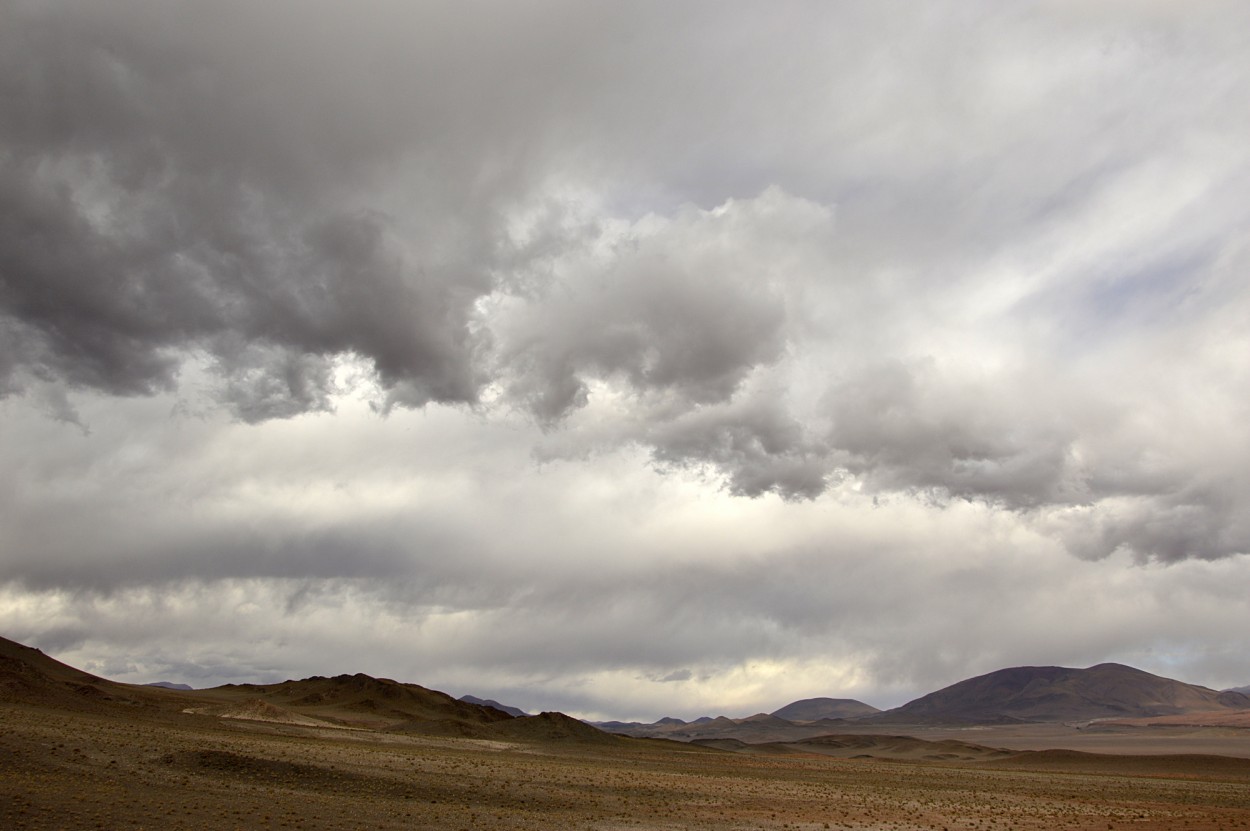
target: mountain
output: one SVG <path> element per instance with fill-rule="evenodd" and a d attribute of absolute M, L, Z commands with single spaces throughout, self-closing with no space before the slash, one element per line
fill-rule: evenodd
<path fill-rule="evenodd" d="M 739 743 L 794 742 L 821 735 L 844 727 L 847 721 L 877 714 L 881 711 L 864 703 L 850 699 L 814 698 L 794 702 L 770 714 L 760 713 L 742 719 L 733 719 L 723 716 L 714 718 L 706 716 L 687 722 L 678 718 L 666 717 L 649 724 L 613 721 L 590 723 L 604 731 L 641 738 L 662 738 L 706 744 L 720 742 Z"/>
<path fill-rule="evenodd" d="M 121 684 L 95 676 L 52 659 L 41 651 L 0 637 L 0 702 L 19 704 L 30 704 L 55 708 L 86 711 L 98 711 L 112 704 L 141 705 L 153 703 L 151 697 L 159 694 L 157 690 L 151 690 L 150 695 L 144 696 L 144 688 Z"/>
<path fill-rule="evenodd" d="M 363 675 L 318 676 L 268 685 L 227 685 L 205 690 L 172 690 L 157 686 L 119 684 L 58 662 L 36 649 L 0 637 L 0 703 L 92 712 L 159 712 L 180 717 L 214 717 L 309 726 L 320 725 L 482 738 L 546 738 L 580 741 L 607 741 L 596 728 L 628 736 L 749 743 L 792 743 L 834 733 L 860 732 L 879 724 L 942 725 L 1149 719 L 1168 724 L 1239 726 L 1250 724 L 1250 694 L 1237 690 L 1219 692 L 1111 663 L 1083 669 L 1056 667 L 1014 667 L 958 682 L 890 711 L 873 713 L 868 705 L 844 699 L 809 699 L 795 702 L 771 714 L 760 713 L 744 719 L 702 717 L 691 722 L 669 717 L 652 724 L 610 722 L 588 725 L 558 714 L 516 717 L 500 704 L 466 696 L 464 701 L 417 685 Z M 849 710 L 871 715 L 807 718 Z"/>
<path fill-rule="evenodd" d="M 223 701 L 258 700 L 292 712 L 338 724 L 375 729 L 387 729 L 400 725 L 410 728 L 417 723 L 453 723 L 473 727 L 511 719 L 511 715 L 494 708 L 456 700 L 449 695 L 413 684 L 359 674 L 330 677 L 316 676 L 269 685 L 231 684 L 196 692 L 199 697 Z"/>
<path fill-rule="evenodd" d="M 209 713 L 227 715 L 243 707 L 252 719 L 266 720 L 266 714 L 298 714 L 334 724 L 380 728 L 399 723 L 418 721 L 455 721 L 481 726 L 514 718 L 495 708 L 461 702 L 444 693 L 409 684 L 357 674 L 328 678 L 320 676 L 268 685 L 232 684 L 205 690 L 178 690 L 175 697 L 165 685 L 128 685 L 100 678 L 52 659 L 39 650 L 0 637 L 0 702 L 99 711 L 111 704 L 141 705 L 173 710 L 199 709 Z M 188 708 L 188 703 L 199 704 L 199 708 Z"/>
<path fill-rule="evenodd" d="M 619 743 L 620 739 L 560 713 L 515 717 L 495 705 L 458 700 L 444 693 L 412 684 L 360 674 L 330 677 L 316 676 L 274 684 L 230 684 L 208 689 L 171 689 L 167 684 L 129 685 L 100 678 L 50 658 L 39 650 L 0 637 L 0 704 L 83 711 L 129 717 L 140 714 L 182 719 L 211 718 L 305 728 L 350 728 L 513 741 L 594 744 Z"/>
<path fill-rule="evenodd" d="M 623 722 L 616 720 L 598 722 L 592 721 L 585 722 L 601 730 L 614 733 L 632 735 L 632 731 L 640 729 L 652 727 L 654 725 L 637 722 Z"/>
<path fill-rule="evenodd" d="M 1250 695 L 1236 692 L 1220 692 L 1157 676 L 1128 666 L 1106 663 L 1085 669 L 1054 667 L 1019 667 L 1004 669 L 956 683 L 887 712 L 862 720 L 869 723 L 973 724 L 1086 721 L 1109 718 L 1137 718 L 1223 710 L 1232 711 L 1250 709 Z"/>
<path fill-rule="evenodd" d="M 848 722 L 843 719 L 822 719 L 814 721 L 794 722 L 768 714 L 760 713 L 746 718 L 732 719 L 722 716 L 714 718 L 704 717 L 692 722 L 667 717 L 651 724 L 612 722 L 591 722 L 596 727 L 607 732 L 639 738 L 660 738 L 705 744 L 723 741 L 753 744 L 797 741 L 833 732 L 844 727 Z"/>
<path fill-rule="evenodd" d="M 471 695 L 463 695 L 458 700 L 464 702 L 481 706 L 491 707 L 516 717 L 523 717 L 529 714 L 518 708 L 511 706 L 502 704 L 492 699 L 481 699 Z"/>
<path fill-rule="evenodd" d="M 194 689 L 190 686 L 185 684 L 166 681 L 159 681 L 146 684 L 144 686 L 156 687 L 173 690 L 190 691 Z"/>
<path fill-rule="evenodd" d="M 879 709 L 853 699 L 811 698 L 793 702 L 775 711 L 770 715 L 793 722 L 817 721 L 823 719 L 851 719 L 875 714 L 881 712 Z"/>
<path fill-rule="evenodd" d="M 1250 685 L 1246 685 L 1248 686 L 1237 687 L 1226 690 L 1223 692 L 1232 692 L 1245 694 L 1250 696 Z"/>
<path fill-rule="evenodd" d="M 306 726 L 342 726 L 420 735 L 529 742 L 616 743 L 620 739 L 561 713 L 513 716 L 494 703 L 480 704 L 416 685 L 359 674 L 328 678 L 319 676 L 272 685 L 232 685 L 196 692 L 197 696 L 218 697 L 223 703 L 216 708 L 203 708 L 203 712 L 224 718 L 259 720 Z"/>
<path fill-rule="evenodd" d="M 549 741 L 570 742 L 582 744 L 614 744 L 625 740 L 621 737 L 602 731 L 586 723 L 557 712 L 545 712 L 535 716 L 525 716 L 490 725 L 485 732 L 491 737 L 527 741 Z"/>

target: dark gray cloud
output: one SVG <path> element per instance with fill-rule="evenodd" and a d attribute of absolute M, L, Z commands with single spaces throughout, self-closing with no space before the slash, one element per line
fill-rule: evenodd
<path fill-rule="evenodd" d="M 1092 562 L 1077 568 L 1028 548 L 1014 552 L 944 534 L 936 538 L 919 529 L 857 542 L 835 523 L 822 527 L 836 542 L 804 550 L 773 549 L 757 557 L 729 548 L 719 560 L 652 569 L 620 562 L 591 575 L 556 566 L 571 550 L 532 559 L 525 574 L 478 570 L 478 583 L 508 588 L 487 604 L 425 590 L 423 567 L 384 582 L 358 579 L 196 582 L 128 589 L 107 596 L 92 592 L 26 594 L 45 617 L 15 633 L 11 606 L 4 619 L 15 637 L 39 632 L 38 643 L 59 653 L 92 656 L 104 637 L 130 642 L 128 678 L 180 666 L 179 681 L 272 680 L 321 672 L 365 671 L 459 691 L 510 690 L 526 705 L 622 716 L 739 714 L 775 708 L 804 692 L 850 695 L 884 707 L 979 672 L 1014 664 L 1086 665 L 1113 658 L 1193 681 L 1237 678 L 1242 607 L 1219 585 L 1244 577 L 1244 560 L 1125 571 L 1120 563 Z M 348 615 L 371 633 L 366 639 L 342 623 Z M 979 520 L 955 526 L 984 535 L 988 527 Z M 1091 588 L 1104 600 L 1088 603 Z M 885 520 L 898 524 L 906 509 Z M 916 544 L 929 535 L 928 550 Z"/>
<path fill-rule="evenodd" d="M 1246 80 L 1235 70 L 1239 28 L 1150 12 L 1118 22 L 1064 10 L 900 21 L 870 4 L 789 7 L 800 28 L 744 8 L 723 16 L 700 4 L 639 14 L 600 5 L 458 11 L 377 3 L 353 14 L 327 6 L 117 2 L 79 9 L 12 4 L 4 51 L 0 255 L 0 390 L 14 393 L 41 379 L 122 396 L 174 389 L 187 360 L 206 355 L 219 379 L 216 400 L 249 423 L 330 409 L 341 364 L 360 360 L 373 373 L 379 407 L 475 402 L 494 385 L 545 425 L 563 425 L 595 395 L 620 397 L 621 423 L 599 432 L 609 445 L 641 441 L 661 464 L 717 471 L 735 494 L 815 497 L 835 475 L 857 475 L 871 491 L 917 490 L 1025 509 L 1111 499 L 1069 458 L 1085 427 L 1061 382 L 1046 400 L 1023 389 L 1040 377 L 1031 360 L 969 378 L 968 355 L 946 355 L 962 327 L 982 335 L 982 349 L 1040 349 L 1044 372 L 1076 341 L 1094 349 L 1143 336 L 1184 299 L 1188 326 L 1207 326 L 1226 287 L 1244 161 L 1226 142 L 1244 125 L 1231 103 Z M 1196 505 L 1165 532 L 1110 532 L 1104 552 L 1122 544 L 1160 558 L 1243 550 L 1216 507 Z M 820 364 L 828 367 L 826 429 L 789 399 L 791 387 L 812 388 Z M 765 407 L 748 383 L 761 379 L 779 400 Z M 1172 107 L 1152 106 L 1158 83 L 1174 94 Z M 1153 496 L 1174 501 L 1176 488 L 1213 492 L 1193 480 Z M 937 49 L 957 32 L 968 49 Z M 1102 236 L 1080 222 L 1109 222 Z"/>
<path fill-rule="evenodd" d="M 592 403 L 591 385 L 598 385 L 600 396 L 618 396 L 622 418 L 602 437 L 609 441 L 640 443 L 653 449 L 653 459 L 665 466 L 706 468 L 724 475 L 732 492 L 753 497 L 772 491 L 787 497 L 813 497 L 822 492 L 832 461 L 787 408 L 784 381 L 774 380 L 799 336 L 796 305 L 813 252 L 821 252 L 835 228 L 830 210 L 772 189 L 750 200 L 730 201 L 710 212 L 688 207 L 673 217 L 647 216 L 634 223 L 572 236 L 558 262 L 544 262 L 547 273 L 539 291 L 500 308 L 493 318 L 503 376 L 508 379 L 508 392 L 547 426 L 562 426 L 571 415 Z"/>
<path fill-rule="evenodd" d="M 614 264 L 582 292 L 555 287 L 550 290 L 565 296 L 545 298 L 532 321 L 525 321 L 512 337 L 507 362 L 520 368 L 512 390 L 544 421 L 557 421 L 589 398 L 584 377 L 619 379 L 637 394 L 670 393 L 684 407 L 730 399 L 753 367 L 778 360 L 784 345 L 784 304 L 770 291 L 767 274 L 749 274 L 737 280 L 724 262 L 680 263 L 660 253 L 631 252 L 624 263 Z"/>
<path fill-rule="evenodd" d="M 1126 660 L 1197 668 L 1228 685 L 1245 627 L 1236 628 L 1249 546 L 1248 329 L 1250 13 L 1240 4 L 938 4 L 922 15 L 893 2 L 452 4 L 105 0 L 89 4 L 0 0 L 0 521 L 0 616 L 7 627 L 83 653 L 110 632 L 113 666 L 135 677 L 155 667 L 221 680 L 340 669 L 410 677 L 540 709 L 540 700 L 600 711 L 617 697 L 644 711 L 680 691 L 697 707 L 729 699 L 760 709 L 780 678 L 801 695 L 918 692 L 1009 663 Z M 301 638 L 334 646 L 283 651 Z"/>
<path fill-rule="evenodd" d="M 957 498 L 987 498 L 1017 509 L 1065 500 L 1066 463 L 1075 428 L 1065 429 L 1055 413 L 1033 410 L 1028 392 L 1017 387 L 1013 378 L 1007 388 L 993 382 L 967 383 L 945 378 L 930 360 L 909 366 L 896 362 L 867 367 L 862 374 L 842 382 L 829 392 L 833 426 L 828 441 L 842 453 L 847 468 L 876 490 L 929 489 Z"/>
<path fill-rule="evenodd" d="M 655 423 L 639 438 L 653 448 L 652 456 L 661 466 L 694 467 L 708 466 L 726 477 L 730 493 L 753 498 L 772 491 L 787 499 L 813 498 L 824 492 L 835 467 L 827 448 L 814 441 L 799 423 L 772 402 L 756 400 L 719 407 L 707 407 L 685 413 L 671 421 Z"/>
<path fill-rule="evenodd" d="M 370 362 L 393 401 L 416 407 L 429 401 L 473 402 L 480 386 L 472 359 L 479 339 L 467 326 L 473 302 L 492 287 L 481 261 L 465 255 L 465 247 L 434 251 L 429 239 L 452 233 L 481 205 L 446 205 L 453 218 L 431 221 L 415 242 L 386 211 L 357 203 L 354 187 L 406 148 L 393 130 L 413 127 L 396 75 L 362 65 L 361 43 L 334 44 L 318 23 L 309 43 L 297 38 L 312 9 L 285 8 L 290 17 L 237 5 L 170 4 L 167 8 L 120 2 L 84 9 L 15 6 L 6 13 L 0 168 L 0 308 L 7 347 L 3 383 L 11 390 L 26 378 L 51 378 L 113 394 L 130 395 L 171 388 L 188 355 L 208 353 L 224 377 L 223 398 L 246 420 L 281 417 L 326 407 L 333 358 L 352 355 Z M 343 61 L 321 61 L 338 44 Z M 397 110 L 402 124 L 388 123 Z"/>

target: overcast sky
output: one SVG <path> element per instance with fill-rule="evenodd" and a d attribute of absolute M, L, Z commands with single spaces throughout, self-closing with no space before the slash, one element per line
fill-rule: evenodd
<path fill-rule="evenodd" d="M 1002 666 L 1120 662 L 1214 688 L 1250 684 L 1250 11 L 1242 2 L 535 2 L 0 0 L 0 631 L 114 680 L 214 684 L 360 672 L 599 719 L 751 714 L 809 696 L 853 697 L 883 708 Z"/>

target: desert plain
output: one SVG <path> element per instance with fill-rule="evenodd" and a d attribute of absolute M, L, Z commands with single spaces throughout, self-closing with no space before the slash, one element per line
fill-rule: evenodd
<path fill-rule="evenodd" d="M 660 829 L 956 831 L 1250 829 L 1250 730 L 1189 715 L 1183 721 L 1127 721 L 958 727 L 846 724 L 842 732 L 790 742 L 744 742 L 728 737 L 703 744 L 608 734 L 560 713 L 518 717 L 412 684 L 360 675 L 310 678 L 270 685 L 229 685 L 206 690 L 175 690 L 115 683 L 67 666 L 29 647 L 0 638 L 0 829 L 371 829 L 581 829 L 585 831 L 648 831 Z"/>
<path fill-rule="evenodd" d="M 1229 755 L 1143 754 L 1140 733 L 1103 734 L 1099 755 L 1062 751 L 934 760 L 927 745 L 861 735 L 853 756 L 787 752 L 782 747 L 742 754 L 668 741 L 574 735 L 540 735 L 508 741 L 302 725 L 186 713 L 172 708 L 130 705 L 75 711 L 24 704 L 0 704 L 0 829 L 597 829 L 853 829 L 1005 831 L 1009 829 L 1250 829 L 1250 736 L 1191 729 L 1206 750 L 1223 748 Z M 975 747 L 1028 741 L 1006 729 L 1001 737 L 992 730 L 977 730 Z M 1051 728 L 1052 743 L 1064 743 L 1060 728 Z"/>

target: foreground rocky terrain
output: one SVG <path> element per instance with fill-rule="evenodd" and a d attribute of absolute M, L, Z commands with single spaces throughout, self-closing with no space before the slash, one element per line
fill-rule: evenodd
<path fill-rule="evenodd" d="M 409 685 L 356 675 L 191 692 L 113 684 L 57 663 L 38 652 L 5 641 L 0 650 L 0 829 L 478 829 L 860 829 L 992 831 L 996 829 L 1250 829 L 1250 762 L 1246 731 L 1228 728 L 1208 738 L 1231 754 L 1135 754 L 997 748 L 993 729 L 966 734 L 976 739 L 867 734 L 826 737 L 793 743 L 724 747 L 607 735 L 558 714 L 518 719 Z"/>

